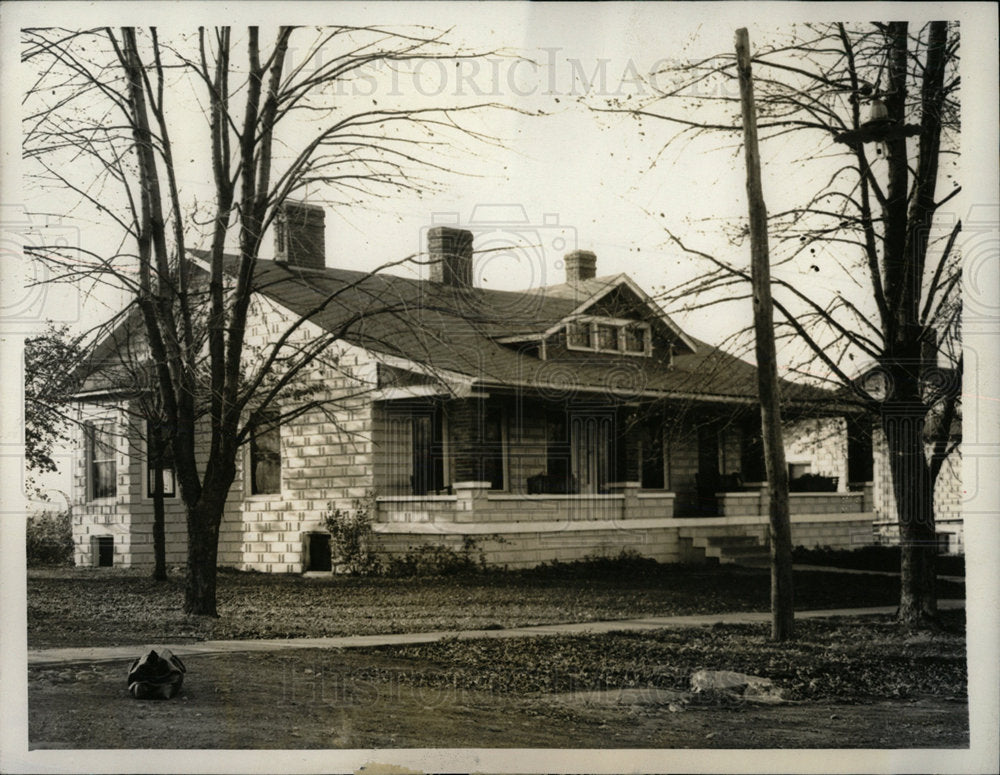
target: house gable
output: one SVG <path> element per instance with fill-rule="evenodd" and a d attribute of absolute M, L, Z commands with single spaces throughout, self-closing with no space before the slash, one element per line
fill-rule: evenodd
<path fill-rule="evenodd" d="M 546 359 L 561 357 L 570 351 L 603 356 L 627 355 L 633 356 L 658 354 L 660 360 L 669 363 L 673 353 L 694 353 L 697 349 L 695 341 L 686 335 L 628 275 L 620 274 L 614 276 L 577 281 L 538 289 L 547 299 L 573 302 L 572 308 L 551 323 L 541 322 L 534 332 L 498 338 L 503 344 L 516 345 L 521 352 L 527 343 L 538 342 L 539 356 Z"/>

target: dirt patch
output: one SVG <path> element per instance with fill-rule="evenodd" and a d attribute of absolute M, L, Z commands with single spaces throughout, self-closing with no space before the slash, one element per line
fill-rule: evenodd
<path fill-rule="evenodd" d="M 904 701 L 861 703 L 823 702 L 767 707 L 746 704 L 670 711 L 670 690 L 631 687 L 616 696 L 612 689 L 588 695 L 518 694 L 469 688 L 465 685 L 422 685 L 410 675 L 426 668 L 411 661 L 375 653 L 306 651 L 199 656 L 186 659 L 188 674 L 180 697 L 170 701 L 137 701 L 128 696 L 124 682 L 128 664 L 70 665 L 29 669 L 29 739 L 31 748 L 185 748 L 189 749 L 408 748 L 435 747 L 627 748 L 854 747 L 858 748 L 961 747 L 968 746 L 968 714 L 965 702 L 925 696 Z"/>

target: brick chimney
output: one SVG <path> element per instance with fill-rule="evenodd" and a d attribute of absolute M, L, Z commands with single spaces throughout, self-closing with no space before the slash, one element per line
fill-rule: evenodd
<path fill-rule="evenodd" d="M 473 282 L 473 236 L 470 231 L 446 226 L 435 226 L 428 230 L 429 277 L 431 281 L 456 286 L 471 287 Z"/>
<path fill-rule="evenodd" d="M 573 283 L 591 279 L 596 276 L 596 256 L 594 252 L 583 250 L 577 250 L 569 253 L 564 256 L 565 275 L 567 283 Z"/>
<path fill-rule="evenodd" d="M 321 206 L 298 201 L 288 200 L 281 205 L 275 221 L 275 261 L 306 269 L 324 269 L 326 265 L 325 254 L 325 212 Z"/>

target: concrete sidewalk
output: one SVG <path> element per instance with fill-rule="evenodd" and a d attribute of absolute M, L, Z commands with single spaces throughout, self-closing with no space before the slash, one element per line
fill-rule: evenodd
<path fill-rule="evenodd" d="M 428 643 L 450 638 L 464 639 L 485 638 L 514 638 L 561 634 L 596 634 L 617 631 L 634 631 L 705 626 L 716 624 L 767 623 L 771 618 L 770 612 L 737 612 L 733 613 L 654 617 L 623 620 L 545 625 L 493 630 L 448 631 L 313 638 L 208 641 L 174 644 L 166 643 L 149 645 L 167 647 L 181 657 L 211 654 L 320 648 L 325 649 L 359 648 Z M 127 662 L 140 656 L 147 646 L 131 646 L 35 649 L 28 650 L 27 659 L 29 667 L 87 662 Z M 795 611 L 796 620 L 840 616 L 860 616 L 895 613 L 896 606 L 862 608 Z M 965 604 L 965 600 L 941 600 L 938 605 L 941 610 L 962 609 Z"/>

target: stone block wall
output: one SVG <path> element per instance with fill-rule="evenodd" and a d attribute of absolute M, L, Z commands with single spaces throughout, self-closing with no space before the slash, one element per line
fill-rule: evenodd
<path fill-rule="evenodd" d="M 446 546 L 457 552 L 461 552 L 467 538 L 472 541 L 474 559 L 481 548 L 487 565 L 514 569 L 531 567 L 554 560 L 568 562 L 594 557 L 616 557 L 625 550 L 666 563 L 679 561 L 679 547 L 676 529 L 652 526 L 629 530 L 617 526 L 583 530 L 540 530 L 525 526 L 520 529 L 493 533 L 476 531 L 440 533 L 416 533 L 388 532 L 385 525 L 379 525 L 378 545 L 390 555 L 403 556 L 425 546 Z"/>
<path fill-rule="evenodd" d="M 246 482 L 230 491 L 230 502 L 240 502 L 241 547 L 238 568 L 263 572 L 300 573 L 306 569 L 306 542 L 308 533 L 325 531 L 324 518 L 334 508 L 350 511 L 372 494 L 374 453 L 373 445 L 374 417 L 371 393 L 377 386 L 377 364 L 365 350 L 337 341 L 317 361 L 304 369 L 296 379 L 298 386 L 313 385 L 315 390 L 302 399 L 319 405 L 280 426 L 281 473 L 280 493 L 251 495 Z M 260 321 L 249 329 L 252 338 L 272 336 L 292 321 L 280 308 L 257 310 Z M 324 334 L 309 323 L 302 327 L 293 344 Z M 278 403 L 284 413 L 295 407 L 293 400 Z M 248 466 L 249 448 L 242 457 L 243 469 Z"/>
<path fill-rule="evenodd" d="M 354 500 L 365 498 L 372 486 L 372 411 L 368 392 L 375 387 L 375 364 L 364 350 L 338 342 L 296 379 L 296 388 L 312 384 L 316 388 L 296 400 L 327 403 L 292 420 L 280 429 L 282 459 L 280 495 L 250 495 L 246 472 L 249 456 L 249 443 L 238 453 L 236 477 L 230 490 L 220 528 L 219 565 L 270 572 L 302 572 L 305 559 L 305 533 L 319 529 L 331 503 L 340 508 L 351 508 Z M 99 501 L 87 501 L 87 467 L 83 430 L 76 428 L 73 503 L 75 560 L 78 565 L 95 564 L 90 542 L 95 536 L 114 538 L 114 564 L 125 567 L 151 567 L 153 562 L 152 530 L 154 505 L 146 493 L 145 443 L 138 428 L 128 429 L 126 404 L 82 404 L 79 409 L 81 420 L 111 419 L 117 430 L 117 496 Z M 294 318 L 269 301 L 258 300 L 252 307 L 247 331 L 247 362 L 256 363 L 267 354 L 270 342 L 284 331 Z M 165 500 L 167 563 L 176 566 L 186 561 L 186 517 L 179 494 Z M 307 323 L 289 343 L 292 347 L 321 334 L 319 328 Z M 287 398 L 276 405 L 285 412 L 295 406 Z M 207 427 L 202 446 L 201 466 L 207 453 Z"/>
<path fill-rule="evenodd" d="M 874 544 L 875 539 L 871 517 L 850 520 L 805 522 L 806 521 L 792 521 L 792 536 L 793 546 L 801 546 L 806 548 L 827 547 L 838 550 L 851 550 Z"/>

